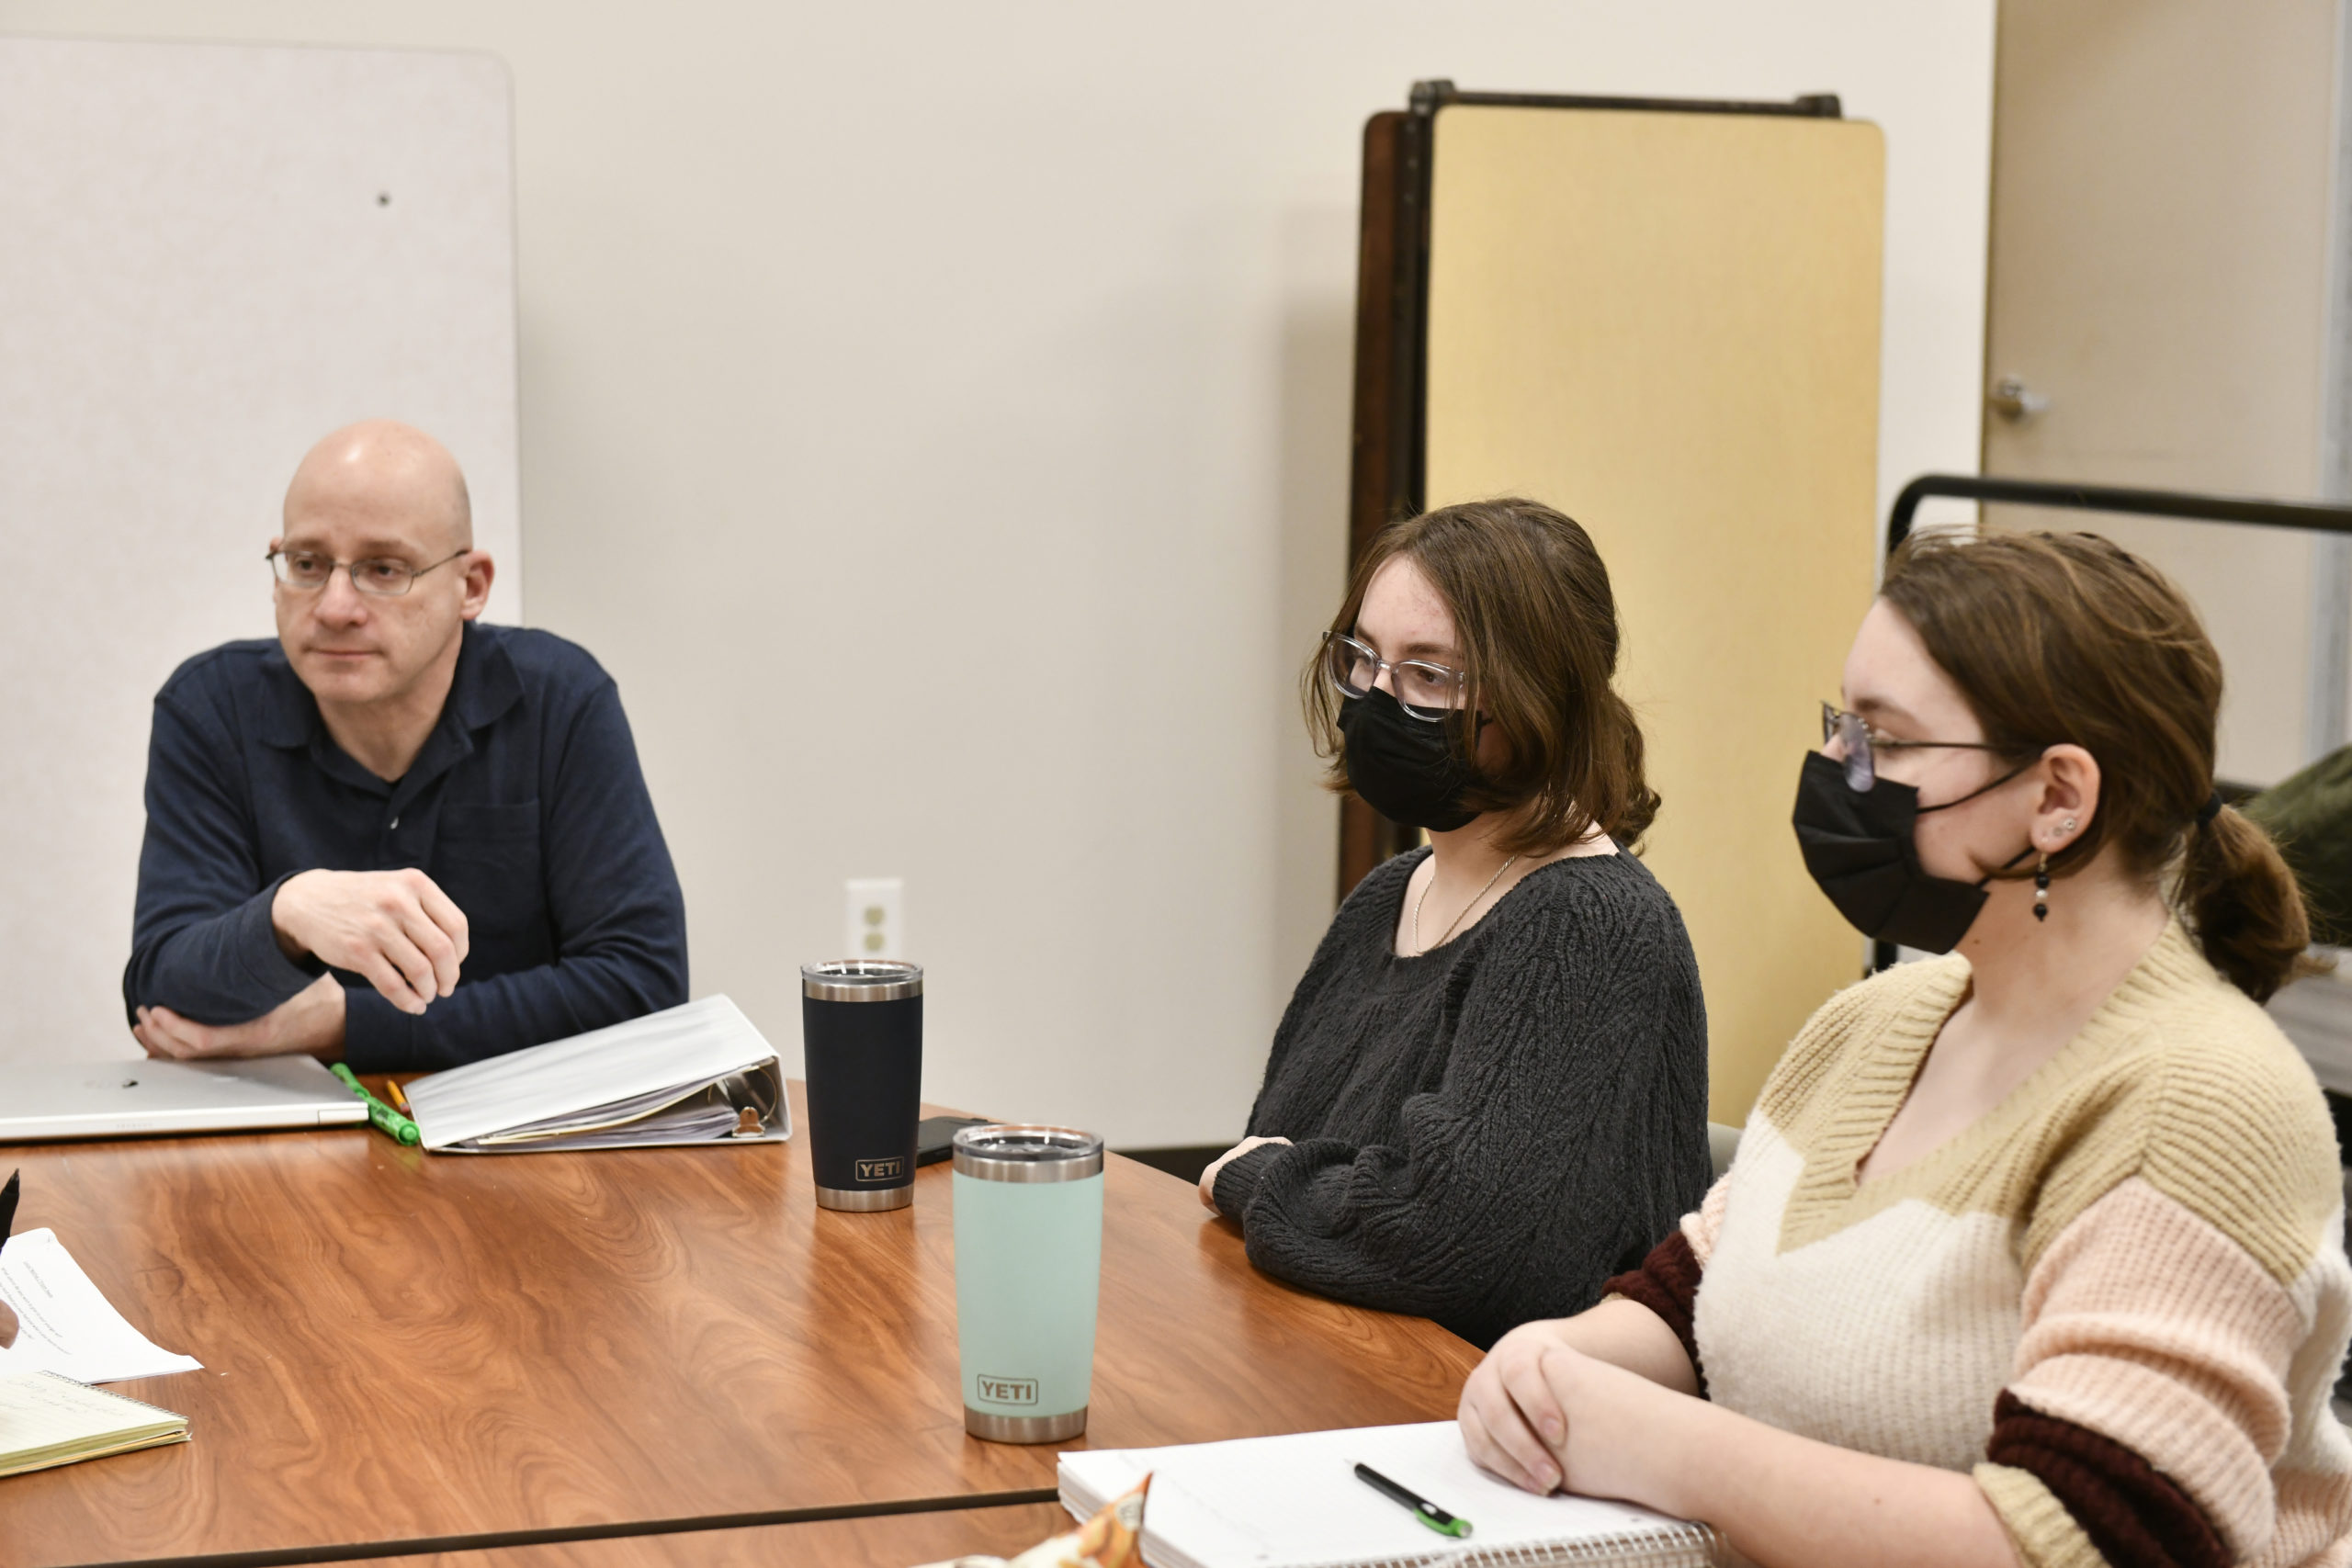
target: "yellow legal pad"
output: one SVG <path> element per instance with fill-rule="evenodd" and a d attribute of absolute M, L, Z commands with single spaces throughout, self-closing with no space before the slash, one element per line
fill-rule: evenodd
<path fill-rule="evenodd" d="M 0 1375 L 0 1477 L 189 1439 L 187 1417 L 46 1371 Z"/>

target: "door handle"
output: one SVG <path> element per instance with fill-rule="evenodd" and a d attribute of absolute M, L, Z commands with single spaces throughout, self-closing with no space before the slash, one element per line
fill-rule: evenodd
<path fill-rule="evenodd" d="M 2014 423 L 2021 423 L 2045 412 L 2052 404 L 2047 396 L 2030 390 L 2019 377 L 2012 375 L 2003 377 L 1995 383 L 1986 399 L 1988 405 L 2002 417 Z"/>

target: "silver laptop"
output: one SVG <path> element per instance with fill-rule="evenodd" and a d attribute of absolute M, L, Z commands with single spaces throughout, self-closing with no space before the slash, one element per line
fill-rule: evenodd
<path fill-rule="evenodd" d="M 202 1063 L 138 1060 L 62 1063 L 0 1063 L 0 1143 L 44 1139 L 78 1139 L 351 1124 L 366 1121 L 368 1108 L 314 1057 L 296 1055 Z"/>

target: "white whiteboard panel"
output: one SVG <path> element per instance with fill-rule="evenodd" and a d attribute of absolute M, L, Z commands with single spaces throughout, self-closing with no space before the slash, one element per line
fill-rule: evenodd
<path fill-rule="evenodd" d="M 488 55 L 0 39 L 0 1058 L 137 1055 L 121 1016 L 152 695 L 181 659 L 225 639 L 273 633 L 266 549 L 292 468 L 318 436 L 358 417 L 395 416 L 432 432 L 454 451 L 472 487 L 477 542 L 499 561 L 491 619 L 521 618 L 511 92 L 504 65 Z"/>

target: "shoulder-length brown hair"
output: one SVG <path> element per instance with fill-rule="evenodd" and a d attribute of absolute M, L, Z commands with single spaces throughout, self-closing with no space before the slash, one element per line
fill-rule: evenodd
<path fill-rule="evenodd" d="M 1330 629 L 1351 636 L 1373 577 L 1392 558 L 1410 557 L 1451 610 L 1467 680 L 1466 702 L 1447 730 L 1473 781 L 1463 803 L 1472 810 L 1517 813 L 1495 842 L 1508 852 L 1541 855 L 1577 842 L 1596 825 L 1627 850 L 1635 845 L 1658 811 L 1660 798 L 1645 782 L 1643 736 L 1631 708 L 1611 686 L 1621 640 L 1608 574 L 1587 533 L 1568 516 L 1532 500 L 1508 498 L 1452 505 L 1391 525 L 1376 536 L 1360 560 Z M 1343 739 L 1337 723 L 1340 696 L 1327 675 L 1319 648 L 1302 676 L 1302 700 L 1317 754 L 1331 760 L 1325 782 L 1336 791 L 1348 789 Z M 1505 760 L 1489 769 L 1476 764 L 1474 715 L 1481 715 L 1505 741 Z"/>

